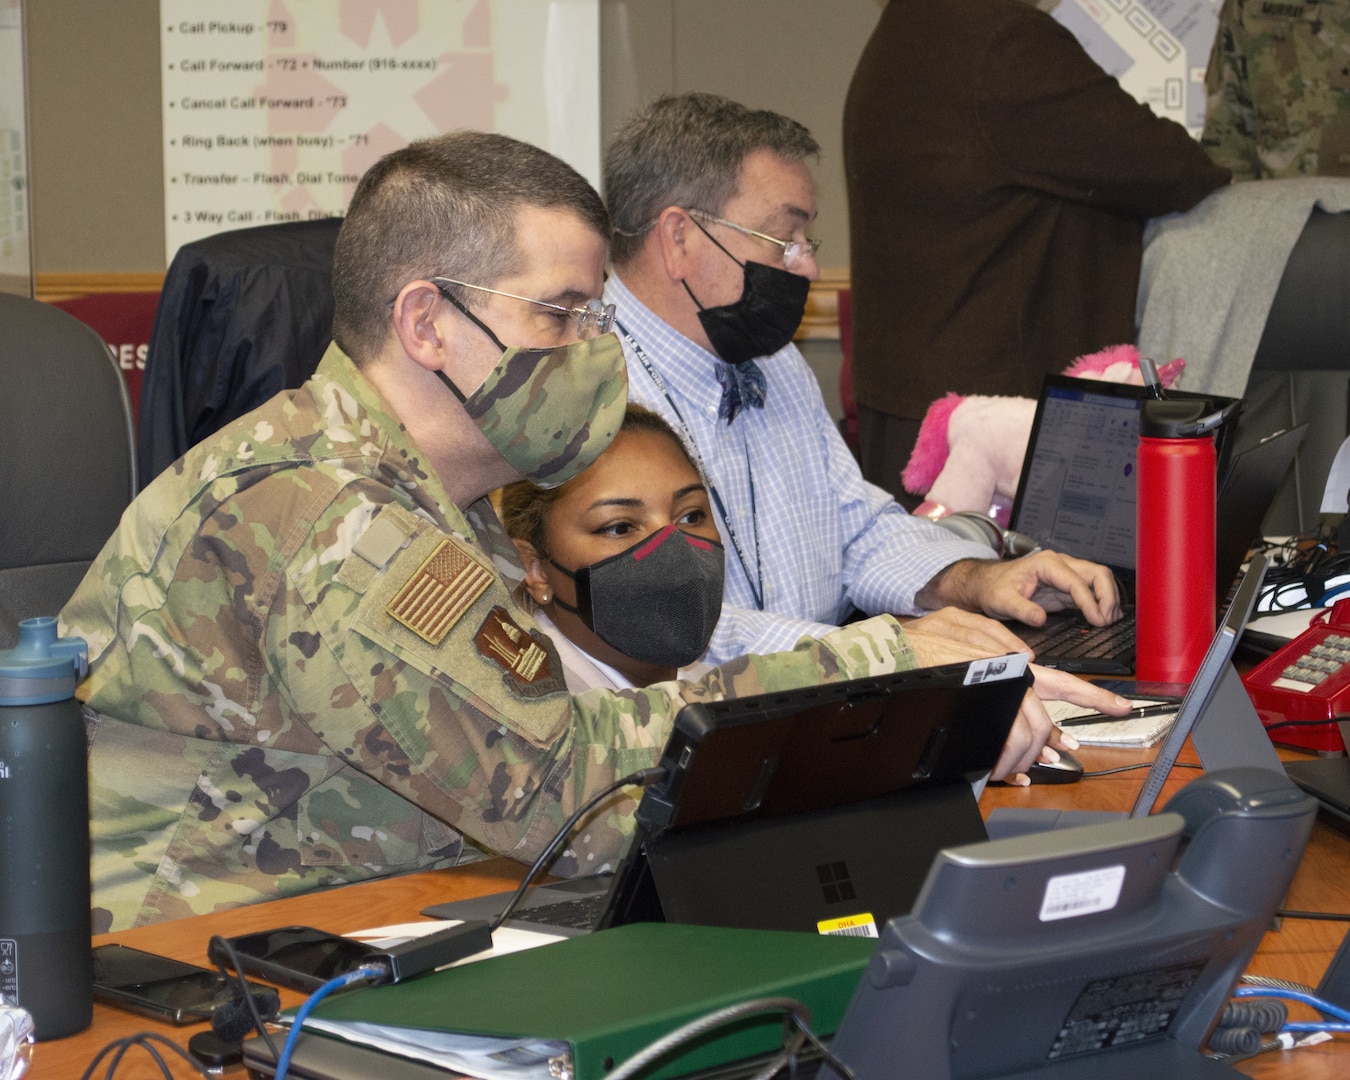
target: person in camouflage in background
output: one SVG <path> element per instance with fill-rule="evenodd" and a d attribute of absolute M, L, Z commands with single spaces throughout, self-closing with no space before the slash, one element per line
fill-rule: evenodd
<path fill-rule="evenodd" d="M 1201 142 L 1214 161 L 1232 170 L 1235 180 L 1277 179 L 1307 175 L 1350 176 L 1350 2 L 1346 0 L 1225 0 L 1206 74 L 1207 112 Z"/>
<path fill-rule="evenodd" d="M 852 625 L 784 654 L 739 659 L 694 682 L 569 696 L 555 648 L 511 595 L 524 569 L 484 496 L 519 476 L 559 484 L 594 460 L 618 431 L 627 398 L 622 352 L 599 303 L 610 223 L 598 196 L 580 175 L 548 153 L 501 136 L 463 132 L 415 143 L 384 158 L 360 181 L 334 255 L 335 339 L 309 383 L 279 396 L 193 449 L 140 494 L 62 614 L 62 631 L 88 640 L 92 669 L 79 691 L 89 717 L 95 931 L 207 912 L 385 874 L 469 860 L 491 851 L 530 861 L 575 807 L 613 781 L 657 761 L 675 714 L 684 703 L 849 678 L 974 655 L 976 651 L 907 635 L 887 616 Z M 632 797 L 617 794 L 592 814 L 552 869 L 561 874 L 596 873 L 615 863 L 631 830 Z M 999 768 L 1005 773 L 1029 765 L 1049 731 L 1022 716 Z M 1071 679 L 1059 688 L 1090 707 L 1124 707 L 1114 696 Z"/>

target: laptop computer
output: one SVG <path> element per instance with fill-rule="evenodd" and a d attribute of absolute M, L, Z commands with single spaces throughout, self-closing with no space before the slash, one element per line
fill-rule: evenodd
<path fill-rule="evenodd" d="M 874 934 L 883 921 L 911 904 L 938 850 L 985 837 L 972 782 L 993 768 L 1031 680 L 1024 654 L 1003 657 L 687 706 L 678 715 L 661 761 L 668 775 L 644 793 L 636 814 L 636 835 L 612 879 L 582 879 L 534 888 L 506 925 L 567 934 L 635 922 L 664 920 L 734 927 Z M 449 919 L 496 918 L 508 895 L 502 894 L 431 906 L 423 914 Z"/>
<path fill-rule="evenodd" d="M 1235 650 L 1258 597 L 1269 561 L 1261 554 L 1252 558 L 1193 680 L 1177 710 L 1176 719 L 1161 744 L 1128 814 L 1114 812 L 1017 808 L 995 808 L 986 821 L 989 838 L 1000 839 L 1035 832 L 1107 822 L 1127 817 L 1146 817 L 1151 813 L 1186 740 L 1190 736 L 1205 771 L 1241 767 L 1255 767 L 1280 772 L 1280 761 L 1231 661 Z"/>
<path fill-rule="evenodd" d="M 1130 675 L 1134 668 L 1134 615 L 1132 609 L 1136 552 L 1136 455 L 1140 414 L 1146 394 L 1142 387 L 1048 375 L 1043 383 L 1010 521 L 1012 529 L 1035 538 L 1044 547 L 1108 566 L 1117 579 L 1127 611 L 1123 619 L 1107 628 L 1093 627 L 1077 612 L 1054 613 L 1043 627 L 1009 624 L 1036 652 L 1038 663 L 1086 674 Z M 1232 435 L 1221 428 L 1216 515 L 1216 607 L 1222 604 L 1305 433 L 1305 426 L 1267 438 L 1231 456 Z M 1218 408 L 1232 399 L 1173 392 L 1173 396 L 1205 398 Z"/>

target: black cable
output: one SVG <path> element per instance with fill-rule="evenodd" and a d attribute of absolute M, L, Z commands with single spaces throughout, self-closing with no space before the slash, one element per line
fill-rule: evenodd
<path fill-rule="evenodd" d="M 1277 1034 L 1288 1020 L 1288 1007 L 1283 1001 L 1275 999 L 1243 999 L 1239 1001 L 1231 1001 L 1226 1005 L 1219 1022 L 1219 1027 L 1250 1028 L 1255 1030 L 1260 1034 Z"/>
<path fill-rule="evenodd" d="M 571 833 L 581 818 L 607 797 L 622 788 L 632 786 L 644 787 L 666 777 L 666 769 L 657 766 L 640 770 L 617 780 L 603 788 L 579 807 L 563 824 L 531 866 L 500 914 L 489 925 L 489 933 L 494 932 L 509 918 L 521 901 L 532 881 L 550 861 L 557 848 Z"/>
<path fill-rule="evenodd" d="M 655 1040 L 615 1067 L 608 1075 L 613 1080 L 624 1080 L 647 1070 L 649 1066 L 683 1044 L 700 1039 L 708 1032 L 749 1016 L 766 1012 L 784 1012 L 788 1019 L 784 1032 L 784 1046 L 762 1071 L 756 1075 L 755 1080 L 773 1076 L 786 1065 L 795 1069 L 797 1053 L 803 1040 L 809 1041 L 822 1055 L 825 1061 L 845 1080 L 854 1080 L 854 1072 L 820 1043 L 809 1028 L 809 1012 L 799 1000 L 783 997 L 766 997 L 725 1006 L 686 1023 Z M 795 1026 L 798 1037 L 793 1039 L 790 1032 Z"/>
<path fill-rule="evenodd" d="M 139 1046 L 147 1051 L 158 1065 L 161 1075 L 167 1080 L 174 1080 L 166 1062 L 153 1044 L 160 1043 L 175 1052 L 204 1077 L 211 1077 L 206 1068 L 186 1051 L 171 1040 L 160 1034 L 146 1031 L 109 1042 L 99 1051 L 79 1079 L 90 1080 L 96 1068 L 110 1052 L 114 1052 L 104 1076 L 106 1080 L 113 1080 L 114 1074 L 126 1051 L 134 1046 Z"/>
<path fill-rule="evenodd" d="M 1123 772 L 1152 767 L 1153 761 L 1144 761 L 1103 770 L 1085 772 L 1081 775 L 1083 779 L 1105 776 Z M 1204 769 L 1202 764 L 1188 762 L 1175 762 L 1172 768 Z"/>
<path fill-rule="evenodd" d="M 1282 545 L 1264 545 L 1261 550 L 1283 553 L 1283 564 L 1271 564 L 1256 606 L 1259 612 L 1279 612 L 1321 607 L 1328 598 L 1326 583 L 1330 579 L 1350 575 L 1350 551 L 1332 553 L 1333 536 L 1330 530 L 1294 538 Z"/>
<path fill-rule="evenodd" d="M 1307 911 L 1278 909 L 1275 913 L 1276 917 L 1309 920 L 1332 921 L 1345 921 L 1350 922 L 1350 913 L 1313 912 Z"/>
<path fill-rule="evenodd" d="M 1287 720 L 1264 725 L 1267 732 L 1280 728 L 1289 727 L 1300 727 L 1323 726 L 1336 723 L 1346 717 L 1338 716 L 1334 718 L 1315 720 Z"/>
<path fill-rule="evenodd" d="M 789 1021 L 798 1028 L 799 1032 L 817 1051 L 825 1062 L 844 1080 L 855 1080 L 855 1076 L 850 1068 L 834 1055 L 831 1051 L 796 1013 L 789 1013 Z M 790 1062 L 794 1067 L 796 1062 Z"/>
<path fill-rule="evenodd" d="M 238 955 L 228 940 L 219 935 L 213 935 L 208 944 L 208 955 L 215 957 L 218 970 L 225 976 L 230 976 L 219 957 L 219 952 L 224 954 L 233 970 L 232 974 L 253 1020 L 255 1029 L 264 1040 L 271 1054 L 271 1059 L 275 1062 L 278 1057 L 278 1051 L 267 1029 L 249 985 Z"/>
<path fill-rule="evenodd" d="M 1208 1048 L 1212 1053 L 1225 1056 L 1250 1057 L 1261 1051 L 1263 1043 L 1261 1032 L 1254 1027 L 1246 1026 L 1219 1026 L 1212 1032 L 1208 1041 Z"/>

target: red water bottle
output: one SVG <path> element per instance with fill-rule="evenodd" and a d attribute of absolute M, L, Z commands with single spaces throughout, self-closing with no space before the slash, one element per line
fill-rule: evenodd
<path fill-rule="evenodd" d="M 1137 466 L 1136 593 L 1136 670 L 1138 680 L 1148 682 L 1190 683 L 1215 633 L 1216 594 L 1215 563 L 1216 459 L 1214 430 L 1227 418 L 1228 409 L 1211 414 L 1212 403 L 1202 399 L 1145 401 L 1142 408 Z"/>

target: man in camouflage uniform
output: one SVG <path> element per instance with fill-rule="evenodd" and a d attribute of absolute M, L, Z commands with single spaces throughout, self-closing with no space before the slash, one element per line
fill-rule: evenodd
<path fill-rule="evenodd" d="M 1231 169 L 1236 180 L 1285 178 L 1307 175 L 1350 176 L 1350 0 L 1225 0 L 1206 74 L 1208 101 L 1202 144 L 1216 163 Z"/>
<path fill-rule="evenodd" d="M 335 341 L 308 384 L 278 397 L 192 450 L 138 497 L 63 614 L 63 631 L 89 641 L 92 671 L 80 690 L 90 715 L 95 924 L 100 931 L 186 916 L 399 871 L 466 861 L 488 850 L 531 860 L 575 807 L 615 780 L 657 761 L 674 715 L 684 703 L 909 668 L 918 649 L 889 617 L 867 620 L 775 656 L 740 658 L 695 683 L 568 696 L 556 650 L 511 596 L 522 567 L 484 496 L 522 474 L 557 483 L 594 458 L 614 436 L 627 398 L 621 351 L 598 307 L 610 224 L 598 196 L 578 174 L 546 153 L 503 137 L 465 132 L 417 143 L 382 159 L 359 185 L 335 249 Z M 616 861 L 629 831 L 633 799 L 615 795 L 590 817 L 553 869 L 565 874 L 598 872 Z M 1022 721 L 999 769 L 1024 769 L 1046 738 Z M 1074 683 L 1068 693 L 1097 708 L 1119 699 Z M 960 656 L 946 647 L 919 656 L 928 663 Z"/>

